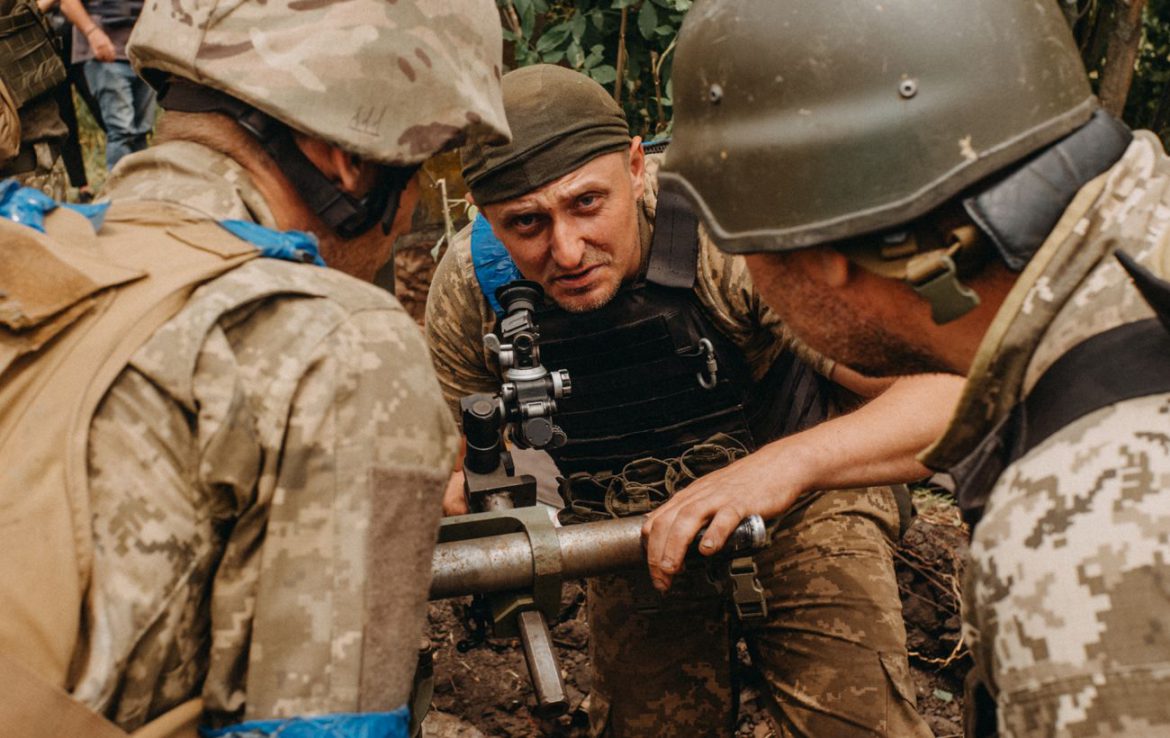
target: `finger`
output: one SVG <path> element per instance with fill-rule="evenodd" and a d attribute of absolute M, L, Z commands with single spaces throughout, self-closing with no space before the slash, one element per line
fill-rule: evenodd
<path fill-rule="evenodd" d="M 663 539 L 661 558 L 665 562 L 681 562 L 699 530 L 715 510 L 708 511 L 706 504 L 701 505 L 697 503 L 685 506 L 672 520 L 672 525 Z"/>
<path fill-rule="evenodd" d="M 444 491 L 443 501 L 442 505 L 444 514 L 448 516 L 465 514 L 469 511 L 464 492 L 464 476 L 462 471 L 455 471 L 451 476 Z"/>
<path fill-rule="evenodd" d="M 676 513 L 675 508 L 667 509 L 663 507 L 658 509 L 658 513 L 648 524 L 650 528 L 646 544 L 647 561 L 650 575 L 653 584 L 660 591 L 665 591 L 669 588 L 673 575 L 679 568 L 674 560 L 664 559 L 662 553 L 665 547 L 665 538 L 671 527 L 671 523 Z"/>
<path fill-rule="evenodd" d="M 704 555 L 709 556 L 721 550 L 726 544 L 728 538 L 742 520 L 741 514 L 735 509 L 728 507 L 724 507 L 715 514 L 707 528 L 699 545 L 700 552 Z"/>

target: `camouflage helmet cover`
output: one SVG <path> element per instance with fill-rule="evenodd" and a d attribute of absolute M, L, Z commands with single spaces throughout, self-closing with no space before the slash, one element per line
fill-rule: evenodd
<path fill-rule="evenodd" d="M 400 166 L 416 165 L 437 152 L 474 140 L 506 141 L 508 129 L 501 99 L 502 36 L 497 12 L 491 0 L 452 0 L 447 2 L 367 0 L 176 0 L 146 3 L 131 37 L 128 54 L 137 69 L 170 73 L 231 95 L 297 130 L 318 137 L 370 160 Z"/>
<path fill-rule="evenodd" d="M 905 0 L 858 3 L 848 0 L 707 0 L 691 9 L 680 33 L 672 77 L 675 96 L 674 136 L 660 175 L 661 187 L 682 192 L 697 208 L 720 248 L 737 253 L 794 249 L 894 228 L 929 212 L 974 183 L 1006 167 L 1086 123 L 1096 106 L 1077 49 L 1055 0 L 952 0 L 934 3 Z"/>

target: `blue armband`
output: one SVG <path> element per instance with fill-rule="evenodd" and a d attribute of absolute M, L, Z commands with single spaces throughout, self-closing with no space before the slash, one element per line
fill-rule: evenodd
<path fill-rule="evenodd" d="M 488 221 L 480 213 L 472 224 L 470 247 L 473 265 L 476 277 L 482 291 L 494 312 L 499 316 L 503 316 L 503 310 L 495 296 L 495 291 L 500 287 L 513 281 L 523 278 L 503 244 L 494 234 Z"/>
<path fill-rule="evenodd" d="M 317 238 L 313 234 L 297 230 L 279 231 L 249 221 L 239 220 L 223 220 L 218 223 L 234 235 L 258 248 L 263 256 L 298 263 L 309 263 L 323 267 L 327 265 L 319 253 Z"/>
<path fill-rule="evenodd" d="M 300 717 L 251 721 L 216 729 L 202 727 L 198 730 L 202 738 L 409 738 L 410 716 L 406 705 L 391 712 L 375 713 L 343 713 L 311 717 Z"/>
<path fill-rule="evenodd" d="M 78 205 L 58 202 L 36 188 L 23 187 L 16 179 L 7 179 L 0 182 L 0 216 L 44 233 L 44 217 L 60 206 L 78 212 L 88 219 L 95 233 L 101 228 L 109 203 Z"/>

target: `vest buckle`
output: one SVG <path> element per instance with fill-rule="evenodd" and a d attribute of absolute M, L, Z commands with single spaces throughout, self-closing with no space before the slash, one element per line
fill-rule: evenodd
<path fill-rule="evenodd" d="M 728 567 L 728 576 L 731 587 L 732 601 L 738 618 L 742 621 L 758 621 L 767 617 L 768 609 L 766 594 L 758 578 L 758 566 L 751 556 L 732 559 Z"/>

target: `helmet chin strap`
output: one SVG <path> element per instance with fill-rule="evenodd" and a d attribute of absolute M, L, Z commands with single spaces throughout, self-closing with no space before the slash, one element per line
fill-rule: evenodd
<path fill-rule="evenodd" d="M 350 239 L 365 233 L 380 223 L 384 235 L 389 234 L 394 221 L 403 191 L 419 166 L 383 167 L 377 183 L 363 198 L 356 198 L 344 191 L 316 167 L 296 144 L 292 129 L 268 115 L 224 93 L 178 78 L 171 78 L 160 90 L 159 102 L 166 109 L 182 112 L 223 114 L 235 120 L 259 142 L 273 159 L 305 203 L 327 226 L 343 239 Z"/>

